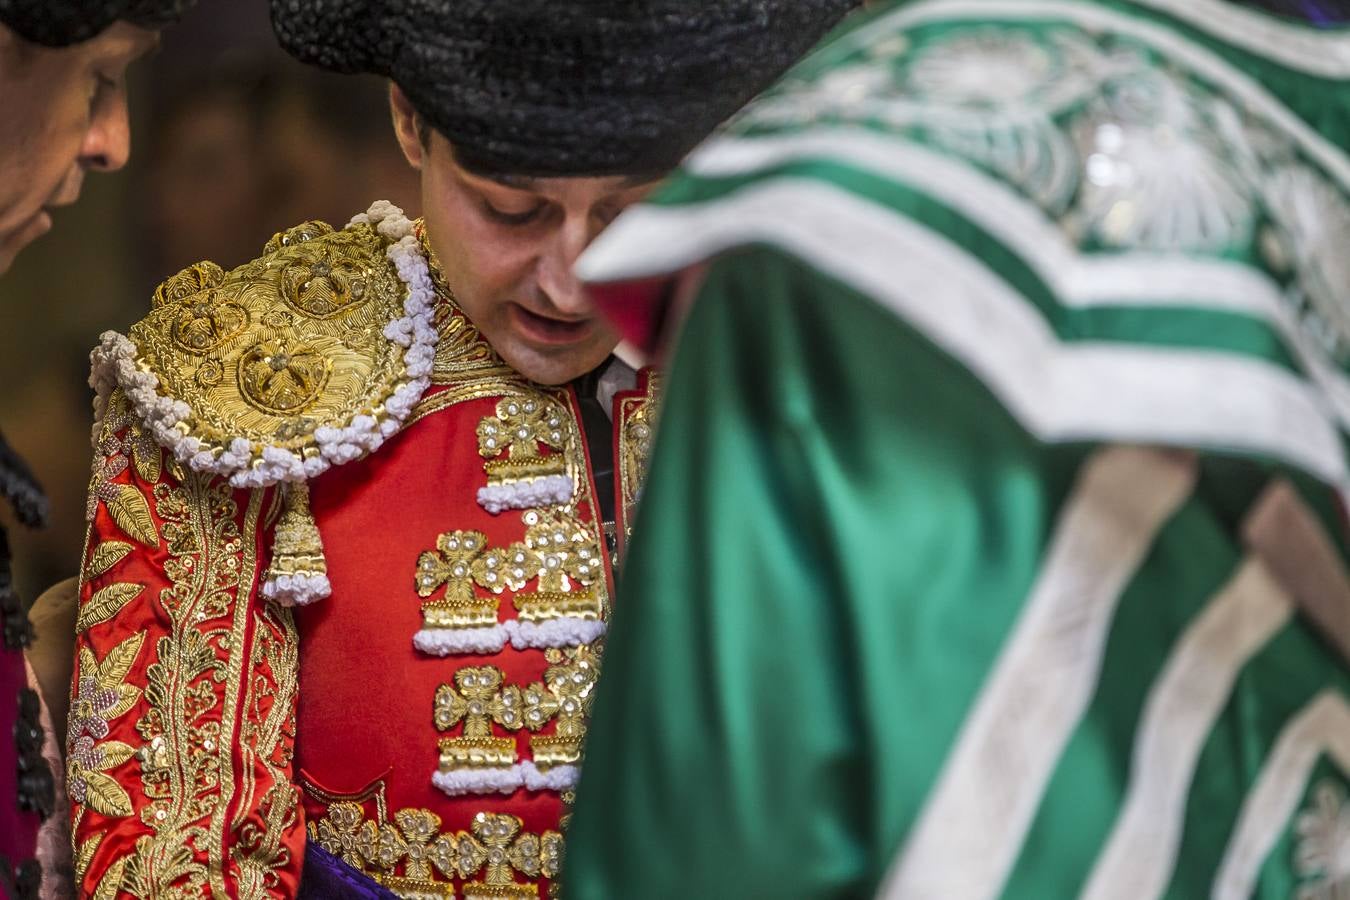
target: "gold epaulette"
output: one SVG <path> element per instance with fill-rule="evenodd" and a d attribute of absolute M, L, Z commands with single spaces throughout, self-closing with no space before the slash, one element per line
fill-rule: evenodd
<path fill-rule="evenodd" d="M 197 263 L 164 282 L 154 293 L 152 311 L 125 336 L 109 331 L 94 354 L 94 385 L 102 396 L 120 386 L 141 423 L 183 466 L 228 477 L 237 488 L 308 481 L 329 468 L 370 454 L 398 429 L 428 386 L 435 354 L 434 290 L 424 249 L 400 209 L 381 203 L 340 231 L 320 222 L 308 222 L 272 237 L 260 258 L 227 273 L 211 262 Z"/>

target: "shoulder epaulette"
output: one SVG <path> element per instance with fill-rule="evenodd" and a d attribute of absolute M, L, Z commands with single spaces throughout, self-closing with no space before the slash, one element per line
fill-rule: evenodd
<path fill-rule="evenodd" d="M 151 312 L 125 335 L 107 331 L 92 356 L 97 418 L 113 388 L 121 387 L 141 425 L 185 467 L 226 477 L 235 488 L 255 488 L 308 481 L 330 468 L 370 454 L 398 430 L 429 385 L 438 335 L 433 324 L 435 292 L 425 251 L 403 211 L 382 200 L 339 231 L 321 222 L 308 222 L 272 237 L 261 257 L 227 273 L 212 262 L 196 263 L 164 282 L 154 293 Z"/>

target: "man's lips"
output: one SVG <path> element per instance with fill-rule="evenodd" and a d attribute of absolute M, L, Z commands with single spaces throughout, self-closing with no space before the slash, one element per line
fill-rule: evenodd
<path fill-rule="evenodd" d="M 564 345 L 576 343 L 588 337 L 595 328 L 594 320 L 567 321 L 537 314 L 516 303 L 509 303 L 509 313 L 512 323 L 516 330 L 533 343 L 548 345 Z"/>

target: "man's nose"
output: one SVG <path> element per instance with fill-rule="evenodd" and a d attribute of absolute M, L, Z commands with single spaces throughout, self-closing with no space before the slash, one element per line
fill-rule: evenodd
<path fill-rule="evenodd" d="M 80 165 L 87 170 L 110 172 L 123 168 L 129 160 L 130 148 L 130 128 L 129 117 L 125 96 L 119 92 L 118 96 L 101 105 L 90 125 L 80 152 Z"/>
<path fill-rule="evenodd" d="M 539 276 L 539 286 L 559 312 L 570 315 L 583 316 L 590 315 L 592 304 L 575 272 L 575 263 L 597 233 L 586 222 L 574 223 L 568 222 L 554 234 L 540 259 Z"/>

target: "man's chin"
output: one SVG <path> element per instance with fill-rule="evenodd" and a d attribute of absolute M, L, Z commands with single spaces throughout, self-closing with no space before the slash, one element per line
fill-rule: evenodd
<path fill-rule="evenodd" d="M 8 271 L 19 253 L 28 246 L 36 241 L 50 230 L 52 223 L 49 214 L 43 211 L 15 231 L 0 236 L 0 276 Z"/>
<path fill-rule="evenodd" d="M 587 374 L 603 362 L 612 350 L 598 350 L 593 346 L 540 349 L 521 343 L 513 342 L 512 346 L 498 350 L 499 354 L 508 365 L 518 373 L 534 383 L 547 386 L 555 386 L 565 384 Z"/>

